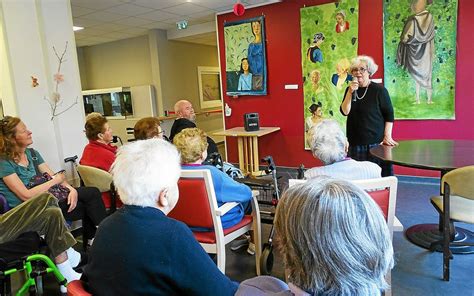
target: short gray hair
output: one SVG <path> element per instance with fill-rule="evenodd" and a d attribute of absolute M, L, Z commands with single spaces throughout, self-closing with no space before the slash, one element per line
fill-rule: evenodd
<path fill-rule="evenodd" d="M 362 63 L 366 64 L 368 73 L 369 73 L 369 76 L 372 76 L 378 69 L 378 65 L 377 65 L 372 57 L 363 55 L 359 55 L 361 56 L 358 56 L 351 61 L 350 71 L 352 72 L 353 69 L 359 67 L 361 63 Z"/>
<path fill-rule="evenodd" d="M 282 254 L 289 282 L 314 295 L 376 295 L 388 287 L 384 277 L 393 266 L 393 249 L 390 234 L 381 210 L 367 193 L 353 184 L 346 181 L 320 176 L 302 184 L 294 186 L 285 191 L 278 204 L 275 221 L 277 245 Z"/>
<path fill-rule="evenodd" d="M 337 122 L 331 119 L 326 119 L 312 127 L 309 131 L 309 142 L 311 150 L 314 156 L 322 161 L 326 165 L 328 165 L 342 160 L 347 156 L 345 148 L 346 148 L 347 140 L 345 135 Z"/>
<path fill-rule="evenodd" d="M 181 111 L 182 105 L 182 104 L 187 103 L 191 103 L 187 100 L 183 100 L 185 99 L 181 100 L 180 100 L 175 103 L 174 108 L 174 112 L 177 113 L 180 111 Z"/>
<path fill-rule="evenodd" d="M 129 205 L 156 207 L 159 194 L 164 190 L 168 189 L 174 193 L 180 174 L 180 160 L 178 151 L 173 145 L 161 139 L 152 139 L 136 141 L 132 143 L 122 146 L 118 151 L 115 162 L 113 164 L 111 170 L 113 177 L 114 183 L 124 204 Z"/>

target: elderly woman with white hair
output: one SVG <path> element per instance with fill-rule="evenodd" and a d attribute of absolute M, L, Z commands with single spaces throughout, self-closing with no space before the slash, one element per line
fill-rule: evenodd
<path fill-rule="evenodd" d="M 89 263 L 84 271 L 83 280 L 87 281 L 92 294 L 97 295 L 233 295 L 237 288 L 236 284 L 219 271 L 217 267 L 195 239 L 192 233 L 186 225 L 166 216 L 175 206 L 179 198 L 177 183 L 180 174 L 179 153 L 173 145 L 161 139 L 150 139 L 131 143 L 120 148 L 111 170 L 113 175 L 114 182 L 124 206 L 102 222 L 89 255 Z"/>
<path fill-rule="evenodd" d="M 313 126 L 309 131 L 309 142 L 311 150 L 314 156 L 323 162 L 324 166 L 315 167 L 310 169 L 305 172 L 305 179 L 315 178 L 317 176 L 324 175 L 347 180 L 355 180 L 377 178 L 381 178 L 381 169 L 378 165 L 368 161 L 357 161 L 347 157 L 348 143 L 346 138 L 338 123 L 334 120 L 330 119 L 326 119 Z"/>
<path fill-rule="evenodd" d="M 394 265 L 392 242 L 388 228 L 380 208 L 365 191 L 346 181 L 324 177 L 319 177 L 305 183 L 289 188 L 283 195 L 277 207 L 275 220 L 276 244 L 282 254 L 287 278 L 287 284 L 278 279 L 270 277 L 258 277 L 242 282 L 236 295 L 359 295 L 380 295 L 388 287 L 384 277 Z"/>
<path fill-rule="evenodd" d="M 390 97 L 386 88 L 379 84 L 371 81 L 370 77 L 377 71 L 378 67 L 370 56 L 358 56 L 352 61 L 350 70 L 354 79 L 346 89 L 340 108 L 341 113 L 347 117 L 347 135 L 349 143 L 349 156 L 357 160 L 368 160 L 379 164 L 382 168 L 382 176 L 386 176 L 393 175 L 392 165 L 379 160 L 371 156 L 369 150 L 374 147 L 380 144 L 394 146 L 398 144 L 392 137 L 392 131 L 394 119 L 394 113 Z"/>

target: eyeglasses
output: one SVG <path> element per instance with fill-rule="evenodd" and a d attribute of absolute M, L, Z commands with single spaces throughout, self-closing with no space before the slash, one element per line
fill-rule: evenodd
<path fill-rule="evenodd" d="M 354 68 L 350 71 L 353 73 L 359 71 L 361 73 L 365 73 L 367 70 L 367 68 L 359 67 L 361 68 Z"/>

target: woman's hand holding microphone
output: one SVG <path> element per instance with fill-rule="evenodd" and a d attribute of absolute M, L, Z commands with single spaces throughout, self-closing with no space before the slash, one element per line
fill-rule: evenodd
<path fill-rule="evenodd" d="M 353 79 L 349 85 L 349 89 L 351 93 L 352 93 L 357 90 L 358 90 L 359 86 L 359 83 L 357 78 L 355 77 L 353 77 Z"/>

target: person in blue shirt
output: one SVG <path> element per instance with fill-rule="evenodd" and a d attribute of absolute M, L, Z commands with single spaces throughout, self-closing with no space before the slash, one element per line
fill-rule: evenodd
<path fill-rule="evenodd" d="M 210 171 L 215 191 L 218 207 L 227 202 L 239 202 L 239 206 L 234 207 L 223 216 L 221 218 L 223 228 L 226 229 L 235 225 L 241 221 L 245 212 L 251 208 L 250 203 L 252 196 L 251 189 L 247 186 L 237 182 L 220 170 L 213 166 L 209 165 L 201 165 L 207 156 L 207 147 L 206 134 L 201 130 L 197 128 L 189 128 L 182 131 L 175 136 L 173 142 L 181 154 L 182 169 L 187 170 L 198 170 L 206 169 Z"/>
<path fill-rule="evenodd" d="M 323 42 L 325 38 L 324 34 L 320 32 L 314 35 L 313 44 L 308 48 L 307 53 L 307 57 L 311 62 L 315 63 L 319 62 L 322 63 L 323 61 L 323 54 L 320 48 L 320 46 Z"/>
<path fill-rule="evenodd" d="M 246 90 L 251 90 L 252 88 L 252 74 L 250 71 L 249 62 L 247 58 L 243 58 L 241 61 L 241 66 L 240 73 L 241 73 L 239 77 L 238 88 L 239 91 Z"/>

